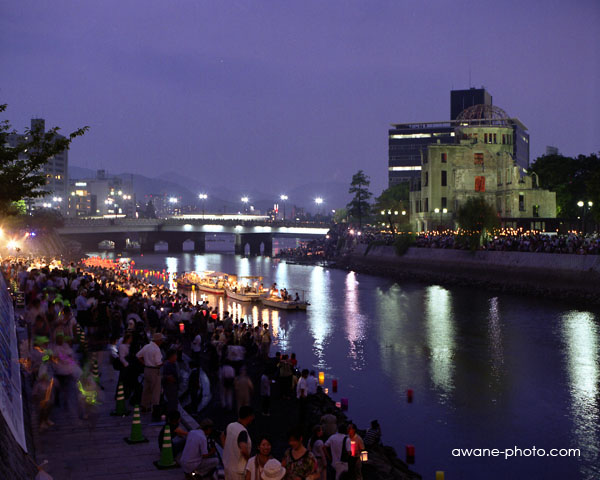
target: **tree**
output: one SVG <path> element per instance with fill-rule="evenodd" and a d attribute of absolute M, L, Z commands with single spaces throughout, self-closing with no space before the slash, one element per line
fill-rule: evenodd
<path fill-rule="evenodd" d="M 0 123 L 0 186 L 0 213 L 9 214 L 18 214 L 18 208 L 16 203 L 26 198 L 35 198 L 45 196 L 48 192 L 43 189 L 46 182 L 46 178 L 43 172 L 43 167 L 53 155 L 57 154 L 67 149 L 75 138 L 84 134 L 90 128 L 86 126 L 71 133 L 66 138 L 58 134 L 59 128 L 55 127 L 45 132 L 41 125 L 26 130 L 24 135 L 19 136 L 15 146 L 9 146 L 9 140 L 18 134 L 12 129 L 8 119 Z M 7 105 L 3 103 L 0 107 L 0 113 L 6 110 Z"/>
<path fill-rule="evenodd" d="M 334 223 L 345 223 L 347 220 L 348 213 L 347 209 L 343 208 L 339 208 L 341 209 L 336 209 L 334 216 L 333 214 L 333 219 Z"/>
<path fill-rule="evenodd" d="M 359 228 L 362 228 L 362 219 L 370 213 L 371 207 L 369 200 L 372 196 L 372 194 L 368 189 L 370 184 L 370 180 L 368 176 L 366 176 L 362 169 L 353 175 L 349 193 L 354 195 L 353 199 L 347 204 L 348 214 L 354 218 L 358 218 L 359 224 Z"/>
<path fill-rule="evenodd" d="M 390 224 L 391 232 L 395 232 L 395 224 L 402 223 L 409 223 L 409 182 L 402 182 L 398 184 L 388 188 L 383 191 L 380 196 L 375 199 L 374 211 Z M 404 216 L 401 212 L 405 212 Z"/>
<path fill-rule="evenodd" d="M 477 197 L 471 197 L 458 209 L 457 216 L 457 220 L 459 227 L 463 230 L 465 235 L 470 239 L 471 247 L 474 248 L 479 245 L 482 238 L 487 230 L 491 230 L 498 227 L 500 222 L 498 215 L 494 207 L 487 202 L 482 195 Z"/>
<path fill-rule="evenodd" d="M 157 219 L 155 207 L 154 206 L 152 200 L 149 200 L 145 208 L 144 217 L 146 218 L 153 219 Z"/>
<path fill-rule="evenodd" d="M 582 214 L 581 208 L 576 205 L 580 201 L 593 201 L 594 205 L 590 213 L 598 220 L 600 220 L 600 208 L 597 207 L 600 201 L 600 157 L 594 153 L 588 156 L 580 155 L 576 157 L 568 157 L 560 155 L 545 155 L 537 158 L 528 171 L 537 175 L 539 179 L 540 186 L 556 193 L 557 213 L 558 217 L 574 219 Z"/>

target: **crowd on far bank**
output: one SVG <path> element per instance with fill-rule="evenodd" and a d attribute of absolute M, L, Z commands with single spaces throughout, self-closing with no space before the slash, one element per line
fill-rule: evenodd
<path fill-rule="evenodd" d="M 501 231 L 496 235 L 491 235 L 485 238 L 479 249 L 490 251 L 516 251 L 520 252 L 591 255 L 600 255 L 600 236 L 596 234 L 589 234 L 585 235 L 574 233 L 552 235 L 536 232 L 525 232 L 521 233 Z M 415 246 L 419 248 L 467 249 L 470 245 L 454 232 L 443 233 L 423 233 L 418 235 L 415 240 Z"/>
<path fill-rule="evenodd" d="M 300 366 L 295 355 L 283 352 L 270 356 L 272 332 L 268 324 L 252 324 L 209 305 L 207 301 L 192 303 L 185 294 L 172 292 L 167 286 L 153 284 L 116 264 L 112 266 L 96 262 L 62 265 L 58 262 L 11 258 L 2 260 L 1 270 L 8 284 L 24 294 L 25 307 L 21 314 L 27 337 L 21 344 L 21 363 L 26 366 L 32 386 L 34 408 L 41 442 L 51 442 L 54 423 L 65 416 L 95 425 L 99 404 L 121 399 L 131 406 L 141 405 L 142 414 L 158 422 L 164 415 L 172 437 L 173 453 L 188 478 L 213 478 L 221 465 L 227 480 L 361 479 L 361 451 L 380 442 L 381 430 L 376 420 L 362 439 L 355 424 L 343 422 L 332 408 L 312 426 L 307 415 L 309 400 L 322 393 L 316 373 Z M 207 375 L 220 410 L 235 413 L 237 420 L 224 425 L 199 413 L 199 428 L 187 432 L 180 422 L 180 406 L 197 413 L 203 398 L 202 372 Z M 252 438 L 248 429 L 256 415 L 270 417 L 272 401 L 283 402 L 283 409 L 297 412 L 297 418 L 289 418 L 289 431 L 284 439 L 274 439 L 260 433 Z M 111 365 L 119 379 L 116 392 L 103 392 L 98 371 L 98 352 L 109 349 Z M 290 446 L 281 457 L 275 458 L 271 451 L 275 440 Z M 158 438 L 159 447 L 166 443 L 166 425 Z M 249 369 L 261 369 L 253 379 Z"/>

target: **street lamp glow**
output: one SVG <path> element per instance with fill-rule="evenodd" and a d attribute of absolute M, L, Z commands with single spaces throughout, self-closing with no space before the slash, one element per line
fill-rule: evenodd
<path fill-rule="evenodd" d="M 323 203 L 323 199 L 321 197 L 317 197 L 315 200 L 315 203 L 319 205 Z"/>
<path fill-rule="evenodd" d="M 402 215 L 406 215 L 407 212 L 404 210 L 402 211 Z"/>
<path fill-rule="evenodd" d="M 241 201 L 244 203 L 248 203 L 249 201 L 249 197 L 245 196 L 241 198 Z"/>
<path fill-rule="evenodd" d="M 208 195 L 204 193 L 200 193 L 202 194 L 199 194 L 199 199 L 206 200 L 208 197 Z"/>
<path fill-rule="evenodd" d="M 385 215 L 385 210 L 382 210 L 381 213 L 381 215 Z"/>
<path fill-rule="evenodd" d="M 442 211 L 444 214 L 448 212 L 447 208 L 444 208 Z"/>
<path fill-rule="evenodd" d="M 287 200 L 288 200 L 288 196 L 284 194 L 282 194 L 281 196 L 280 194 L 280 199 L 284 201 Z"/>
<path fill-rule="evenodd" d="M 593 206 L 593 202 L 592 201 L 588 201 L 588 206 L 591 207 Z"/>
<path fill-rule="evenodd" d="M 435 208 L 434 211 L 435 213 L 439 213 L 440 211 L 440 209 L 439 208 Z"/>
<path fill-rule="evenodd" d="M 584 202 L 582 201 L 578 201 L 577 204 L 579 207 L 583 207 L 584 206 Z"/>
<path fill-rule="evenodd" d="M 170 203 L 177 203 L 177 201 L 178 201 L 176 197 L 170 197 L 169 200 Z"/>

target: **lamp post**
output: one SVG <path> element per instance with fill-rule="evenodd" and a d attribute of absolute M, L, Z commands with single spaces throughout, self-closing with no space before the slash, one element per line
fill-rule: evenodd
<path fill-rule="evenodd" d="M 317 197 L 315 200 L 315 204 L 317 205 L 317 213 L 318 215 L 320 211 L 320 207 L 323 203 L 323 199 L 321 197 Z"/>
<path fill-rule="evenodd" d="M 199 199 L 203 200 L 202 201 L 202 217 L 204 220 L 205 216 L 205 202 L 208 197 L 207 194 L 203 193 L 199 194 Z"/>
<path fill-rule="evenodd" d="M 582 231 L 585 236 L 586 230 L 586 226 L 585 219 L 587 211 L 593 207 L 593 203 L 594 202 L 590 201 L 585 202 L 580 200 L 577 204 L 580 208 L 583 208 L 582 221 Z"/>
<path fill-rule="evenodd" d="M 244 213 L 247 213 L 247 205 L 249 201 L 249 197 L 247 196 L 243 196 L 241 199 L 242 203 L 244 203 Z"/>
<path fill-rule="evenodd" d="M 284 194 L 280 195 L 280 197 L 283 203 L 283 220 L 285 223 L 286 217 L 286 201 L 288 200 L 288 196 Z"/>

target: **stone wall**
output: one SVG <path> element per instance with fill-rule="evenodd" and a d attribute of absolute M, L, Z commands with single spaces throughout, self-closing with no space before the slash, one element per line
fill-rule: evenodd
<path fill-rule="evenodd" d="M 402 256 L 397 255 L 394 247 L 388 246 L 372 247 L 365 256 L 366 245 L 359 245 L 352 254 L 340 262 L 340 266 L 351 268 L 368 273 L 420 281 L 472 285 L 510 292 L 540 295 L 573 300 L 600 303 L 600 255 L 549 254 L 522 252 L 478 251 L 474 252 L 459 250 L 420 248 L 412 247 Z"/>
<path fill-rule="evenodd" d="M 2 415 L 0 415 L 0 477 L 3 480 L 20 480 L 33 479 L 37 473 L 37 469 L 34 465 L 29 456 L 23 450 L 15 440 L 7 424 Z"/>

